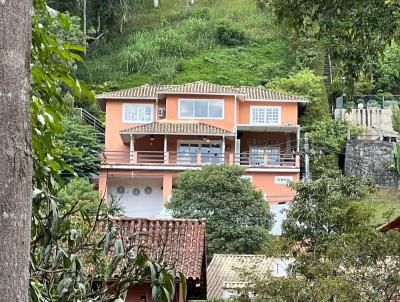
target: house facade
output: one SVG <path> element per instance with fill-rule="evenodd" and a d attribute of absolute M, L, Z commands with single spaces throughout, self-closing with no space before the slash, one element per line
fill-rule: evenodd
<path fill-rule="evenodd" d="M 120 201 L 124 207 L 126 215 L 148 217 L 162 215 L 165 204 L 170 200 L 174 184 L 181 171 L 201 169 L 202 165 L 213 164 L 239 165 L 245 169 L 245 177 L 264 193 L 265 199 L 272 204 L 290 202 L 294 196 L 294 192 L 286 186 L 287 182 L 299 180 L 300 173 L 299 146 L 300 128 L 298 124 L 299 106 L 303 105 L 306 101 L 298 97 L 272 91 L 259 87 L 239 87 L 223 86 L 201 81 L 182 85 L 146 85 L 129 89 L 101 94 L 97 96 L 98 103 L 106 115 L 105 150 L 102 157 L 102 163 L 99 178 L 99 189 L 103 197 Z"/>

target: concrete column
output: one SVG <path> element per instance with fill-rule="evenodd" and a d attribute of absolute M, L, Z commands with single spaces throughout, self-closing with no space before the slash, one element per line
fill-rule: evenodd
<path fill-rule="evenodd" d="M 299 152 L 300 150 L 300 126 L 297 126 L 296 141 L 296 151 Z"/>
<path fill-rule="evenodd" d="M 169 198 L 172 194 L 172 188 L 173 178 L 171 174 L 165 174 L 163 177 L 163 203 L 166 204 L 168 203 Z"/>
<path fill-rule="evenodd" d="M 130 155 L 129 153 L 130 162 L 133 162 L 133 158 L 135 149 L 134 146 L 135 140 L 132 134 L 130 137 L 130 153 L 129 151 Z"/>

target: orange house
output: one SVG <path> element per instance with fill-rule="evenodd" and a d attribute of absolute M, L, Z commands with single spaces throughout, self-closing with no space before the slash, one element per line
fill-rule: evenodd
<path fill-rule="evenodd" d="M 125 215 L 134 217 L 162 215 L 165 203 L 169 201 L 176 178 L 181 171 L 200 169 L 203 165 L 214 164 L 241 165 L 245 170 L 245 177 L 264 193 L 265 199 L 271 203 L 285 203 L 293 200 L 294 192 L 286 186 L 287 182 L 299 180 L 300 171 L 299 148 L 300 127 L 298 123 L 299 106 L 307 102 L 303 99 L 290 95 L 271 91 L 261 87 L 240 87 L 224 86 L 201 81 L 182 85 L 146 85 L 124 90 L 105 93 L 97 96 L 98 103 L 106 115 L 105 151 L 103 155 L 99 179 L 99 190 L 106 199 L 118 199 L 125 208 Z"/>

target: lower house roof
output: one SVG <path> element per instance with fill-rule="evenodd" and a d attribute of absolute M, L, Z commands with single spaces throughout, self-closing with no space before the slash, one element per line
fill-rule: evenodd
<path fill-rule="evenodd" d="M 120 133 L 125 143 L 129 143 L 130 139 L 130 135 L 190 135 L 201 136 L 205 135 L 218 136 L 234 136 L 234 133 L 225 129 L 215 126 L 200 122 L 196 120 L 169 120 L 165 119 L 158 121 L 154 122 L 140 125 L 136 126 L 120 131 Z"/>
<path fill-rule="evenodd" d="M 219 299 L 223 298 L 224 290 L 233 290 L 247 287 L 249 283 L 243 275 L 243 272 L 251 271 L 253 273 L 260 276 L 264 276 L 268 274 L 278 277 L 286 276 L 286 270 L 289 264 L 292 260 L 288 259 L 270 258 L 264 255 L 247 255 L 225 254 L 215 254 L 207 269 L 207 299 Z"/>
<path fill-rule="evenodd" d="M 196 219 L 164 218 L 134 218 L 121 216 L 123 217 L 114 217 L 113 221 L 119 237 L 126 243 L 128 242 L 137 246 L 141 246 L 148 250 L 148 256 L 151 260 L 165 263 L 169 266 L 173 266 L 177 272 L 182 272 L 186 279 L 191 279 L 196 280 L 205 279 L 205 266 L 206 261 L 205 238 L 205 221 Z M 205 284 L 205 280 L 201 282 Z"/>
<path fill-rule="evenodd" d="M 391 230 L 400 230 L 400 216 L 399 216 L 394 219 L 383 225 L 378 228 L 379 231 L 384 232 Z"/>

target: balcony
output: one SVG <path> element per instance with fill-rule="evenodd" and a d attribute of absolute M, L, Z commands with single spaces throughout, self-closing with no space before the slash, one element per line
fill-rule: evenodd
<path fill-rule="evenodd" d="M 215 164 L 238 165 L 248 168 L 264 169 L 276 168 L 295 169 L 300 167 L 300 162 L 299 155 L 287 154 L 268 154 L 267 152 L 261 153 L 184 153 L 174 152 L 152 151 L 106 151 L 102 153 L 102 164 L 103 168 L 118 168 L 122 166 L 127 168 L 154 169 L 166 169 L 170 168 L 175 170 L 183 169 L 181 170 L 198 168 L 204 165 Z"/>

